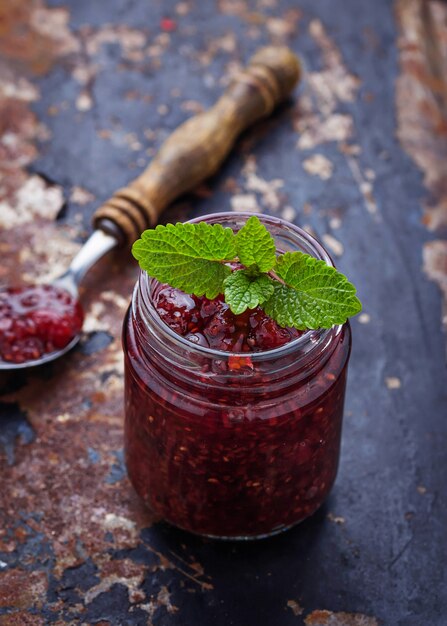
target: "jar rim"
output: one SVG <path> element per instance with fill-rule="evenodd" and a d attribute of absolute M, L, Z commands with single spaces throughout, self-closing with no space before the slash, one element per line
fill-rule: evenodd
<path fill-rule="evenodd" d="M 235 352 L 219 350 L 195 344 L 176 332 L 161 319 L 152 301 L 151 292 L 152 283 L 159 283 L 156 279 L 149 276 L 146 271 L 141 269 L 139 283 L 143 282 L 145 288 L 140 290 L 145 308 L 161 329 L 173 342 L 191 351 L 191 349 L 204 356 L 226 360 L 231 357 L 236 358 L 249 358 L 253 361 L 276 359 L 290 354 L 307 346 L 310 350 L 318 345 L 325 343 L 338 336 L 341 332 L 343 325 L 336 325 L 328 329 L 309 329 L 299 337 L 277 348 L 256 352 Z M 324 260 L 329 266 L 334 267 L 334 263 L 326 250 L 314 237 L 298 226 L 280 218 L 264 214 L 243 212 L 221 212 L 204 215 L 190 220 L 187 223 L 195 223 L 206 220 L 215 223 L 221 223 L 221 219 L 238 218 L 247 220 L 254 215 L 258 217 L 263 224 L 270 224 L 286 228 L 300 238 L 305 240 L 312 250 L 317 253 L 315 257 Z"/>

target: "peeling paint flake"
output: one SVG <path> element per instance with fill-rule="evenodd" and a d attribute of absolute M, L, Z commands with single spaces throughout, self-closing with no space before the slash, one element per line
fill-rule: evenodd
<path fill-rule="evenodd" d="M 115 305 L 124 312 L 126 311 L 129 305 L 130 293 L 128 298 L 125 298 L 118 293 L 111 291 L 105 291 L 101 293 L 101 299 L 107 302 L 113 303 Z"/>
<path fill-rule="evenodd" d="M 251 155 L 247 158 L 243 168 L 242 173 L 245 179 L 245 187 L 248 191 L 252 191 L 260 194 L 263 205 L 270 210 L 274 211 L 279 209 L 281 202 L 279 191 L 284 185 L 284 181 L 280 179 L 275 179 L 268 181 L 260 177 L 257 173 L 257 165 L 255 157 Z"/>
<path fill-rule="evenodd" d="M 328 35 L 321 21 L 317 19 L 313 19 L 309 26 L 309 32 L 321 49 L 326 68 L 323 72 L 310 74 L 310 80 L 319 98 L 321 106 L 328 108 L 328 112 L 332 111 L 335 105 L 335 99 L 344 102 L 350 102 L 354 101 L 361 83 L 359 78 L 348 72 L 344 64 L 341 53 L 333 41 Z"/>
<path fill-rule="evenodd" d="M 385 383 L 387 387 L 389 390 L 393 390 L 400 389 L 401 387 L 401 381 L 398 377 L 392 376 L 390 377 L 386 377 L 385 379 Z"/>
<path fill-rule="evenodd" d="M 172 614 L 178 611 L 178 607 L 174 606 L 171 601 L 170 593 L 167 587 L 163 585 L 160 590 L 157 596 L 157 601 L 158 605 L 166 607 L 168 613 Z"/>
<path fill-rule="evenodd" d="M 92 202 L 95 200 L 95 196 L 87 190 L 79 186 L 75 186 L 71 188 L 70 195 L 70 202 L 83 206 Z"/>
<path fill-rule="evenodd" d="M 297 616 L 301 615 L 304 611 L 304 610 L 298 602 L 294 600 L 288 600 L 286 604 L 287 608 L 291 609 L 294 615 Z"/>
<path fill-rule="evenodd" d="M 101 582 L 88 590 L 84 596 L 84 601 L 88 606 L 97 596 L 110 590 L 113 585 L 120 584 L 127 588 L 129 595 L 129 601 L 142 583 L 144 578 L 144 571 L 141 571 L 139 575 L 130 577 L 121 576 L 114 574 L 102 578 Z"/>
<path fill-rule="evenodd" d="M 443 308 L 442 321 L 445 329 L 447 330 L 447 241 L 443 240 L 433 240 L 425 244 L 423 250 L 423 267 L 424 271 L 429 278 L 437 284 L 444 296 L 443 303 Z"/>
<path fill-rule="evenodd" d="M 82 91 L 78 96 L 76 100 L 75 105 L 77 110 L 83 112 L 90 110 L 93 106 L 93 100 L 90 94 L 86 91 Z"/>
<path fill-rule="evenodd" d="M 241 16 L 247 13 L 247 4 L 246 0 L 218 0 L 218 7 L 220 12 L 227 15 L 232 15 Z"/>
<path fill-rule="evenodd" d="M 23 228 L 26 239 L 28 245 L 21 247 L 18 256 L 22 272 L 23 279 L 28 282 L 34 282 L 40 284 L 50 282 L 63 274 L 80 247 L 80 244 L 71 241 L 72 233 L 68 230 L 53 223 L 42 222 L 37 229 L 35 220 L 28 222 Z"/>
<path fill-rule="evenodd" d="M 351 155 L 347 155 L 346 158 L 354 179 L 363 198 L 366 208 L 370 215 L 375 216 L 378 212 L 377 204 L 373 195 L 373 186 L 371 182 L 365 179 L 365 176 L 361 169 L 357 158 Z"/>
<path fill-rule="evenodd" d="M 379 626 L 379 622 L 376 618 L 358 613 L 334 612 L 326 610 L 315 610 L 305 618 L 304 622 L 306 626 Z"/>
<path fill-rule="evenodd" d="M 329 225 L 332 230 L 336 230 L 340 228 L 342 225 L 342 220 L 338 217 L 334 217 L 329 220 Z"/>
<path fill-rule="evenodd" d="M 333 523 L 341 525 L 345 523 L 345 518 L 341 516 L 334 515 L 333 513 L 329 512 L 327 516 L 328 519 Z"/>
<path fill-rule="evenodd" d="M 120 45 L 122 49 L 124 58 L 131 60 L 141 60 L 145 57 L 143 51 L 147 43 L 147 38 L 146 34 L 139 30 L 131 28 L 125 25 L 116 25 L 106 24 L 96 31 L 93 31 L 86 27 L 83 34 L 85 38 L 86 51 L 92 57 L 96 56 L 99 52 L 102 46 L 107 44 L 116 43 Z"/>
<path fill-rule="evenodd" d="M 289 38 L 296 34 L 299 20 L 301 17 L 301 10 L 293 8 L 289 10 L 281 17 L 269 17 L 266 21 L 266 28 L 269 34 L 271 35 L 273 43 L 286 43 Z"/>
<path fill-rule="evenodd" d="M 319 176 L 322 180 L 326 180 L 332 177 L 333 169 L 333 164 L 328 158 L 321 154 L 315 154 L 303 161 L 303 169 L 310 174 L 315 176 Z"/>
<path fill-rule="evenodd" d="M 135 522 L 126 518 L 122 516 L 115 515 L 114 513 L 106 513 L 104 520 L 104 526 L 109 529 L 123 528 L 132 532 L 135 530 L 136 526 Z"/>
<path fill-rule="evenodd" d="M 230 201 L 231 205 L 233 211 L 240 212 L 261 212 L 261 209 L 254 194 L 238 194 L 231 197 Z"/>
<path fill-rule="evenodd" d="M 357 318 L 359 323 L 362 324 L 366 324 L 370 323 L 371 319 L 370 315 L 366 313 L 361 313 Z"/>
<path fill-rule="evenodd" d="M 349 115 L 343 114 L 334 114 L 324 120 L 320 120 L 315 115 L 296 120 L 295 128 L 300 134 L 297 145 L 299 149 L 312 149 L 321 144 L 331 142 L 342 142 L 346 141 L 351 137 L 353 129 L 353 120 Z"/>
<path fill-rule="evenodd" d="M 295 218 L 297 213 L 295 209 L 291 206 L 287 206 L 282 210 L 281 215 L 282 219 L 287 220 L 285 221 L 293 222 Z"/>
<path fill-rule="evenodd" d="M 21 225 L 27 222 L 31 222 L 37 217 L 44 218 L 48 220 L 55 220 L 65 201 L 62 187 L 48 184 L 43 178 L 37 175 L 32 175 L 17 191 L 15 197 L 11 202 L 4 201 L 0 203 L 0 226 L 7 229 Z"/>
<path fill-rule="evenodd" d="M 57 56 L 64 56 L 80 50 L 80 46 L 79 42 L 72 34 L 68 27 L 69 17 L 69 11 L 64 8 L 47 8 L 37 1 L 35 9 L 30 11 L 30 24 L 31 28 L 48 40 L 53 43 Z"/>
<path fill-rule="evenodd" d="M 12 73 L 7 76 L 0 77 L 0 95 L 4 98 L 19 100 L 26 102 L 32 102 L 37 100 L 39 96 L 39 91 L 36 86 L 32 84 L 29 80 L 22 76 L 14 76 Z"/>
<path fill-rule="evenodd" d="M 330 251 L 334 254 L 339 257 L 343 255 L 344 251 L 344 247 L 342 243 L 329 233 L 324 233 L 322 237 L 323 242 Z"/>

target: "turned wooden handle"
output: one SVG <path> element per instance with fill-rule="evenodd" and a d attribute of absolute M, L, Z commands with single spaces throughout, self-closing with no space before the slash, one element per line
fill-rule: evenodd
<path fill-rule="evenodd" d="M 162 211 L 178 196 L 195 187 L 202 181 L 215 173 L 231 149 L 238 135 L 257 120 L 270 114 L 277 105 L 288 97 L 300 78 L 300 62 L 290 49 L 283 47 L 266 47 L 259 50 L 251 59 L 246 69 L 237 75 L 221 97 L 212 108 L 187 120 L 170 135 L 145 171 L 127 186 L 118 190 L 107 202 L 97 209 L 93 218 L 94 226 L 119 237 L 120 243 L 130 245 L 138 238 L 143 230 L 155 226 Z"/>

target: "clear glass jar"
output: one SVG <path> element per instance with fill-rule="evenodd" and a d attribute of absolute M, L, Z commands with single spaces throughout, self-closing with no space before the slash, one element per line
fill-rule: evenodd
<path fill-rule="evenodd" d="M 335 480 L 338 464 L 347 368 L 351 344 L 349 323 L 327 330 L 307 331 L 297 339 L 279 348 L 265 352 L 236 354 L 214 350 L 190 343 L 162 322 L 153 304 L 159 283 L 142 272 L 135 287 L 133 298 L 124 322 L 123 343 L 125 358 L 125 451 L 129 477 L 137 492 L 155 514 L 176 526 L 195 533 L 222 538 L 259 538 L 285 530 L 313 514 L 325 500 Z M 298 227 L 273 217 L 259 215 L 273 236 L 279 252 L 302 250 L 333 265 L 330 257 L 318 242 Z M 239 230 L 248 218 L 248 214 L 222 213 L 199 218 Z"/>

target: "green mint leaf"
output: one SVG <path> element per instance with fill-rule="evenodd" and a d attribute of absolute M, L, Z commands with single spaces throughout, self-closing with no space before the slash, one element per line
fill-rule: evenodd
<path fill-rule="evenodd" d="M 283 327 L 291 326 L 301 330 L 321 328 L 329 328 L 336 324 L 343 324 L 349 317 L 361 312 L 361 304 L 356 295 L 356 289 L 343 274 L 339 273 L 336 269 L 327 265 L 324 261 L 300 252 L 289 252 L 278 257 L 275 272 L 285 283 L 276 282 L 274 286 L 274 293 L 264 306 L 264 311 Z"/>
<path fill-rule="evenodd" d="M 261 304 L 271 297 L 274 291 L 274 287 L 273 280 L 269 278 L 266 274 L 261 274 L 254 276 L 249 272 L 245 270 L 238 270 L 229 275 L 224 282 L 224 288 L 225 302 L 229 305 L 232 312 L 237 315 L 242 313 L 247 309 L 252 309 Z"/>
<path fill-rule="evenodd" d="M 223 291 L 223 282 L 232 270 L 223 262 L 232 260 L 236 257 L 235 236 L 232 230 L 219 224 L 210 225 L 204 222 L 197 223 L 183 223 L 160 225 L 154 229 L 146 230 L 133 245 L 132 253 L 139 262 L 140 267 L 153 277 L 185 292 L 199 296 L 204 295 L 211 300 Z"/>
<path fill-rule="evenodd" d="M 274 267 L 276 259 L 276 252 L 274 239 L 265 227 L 256 216 L 251 216 L 236 235 L 236 244 L 237 252 L 240 262 L 247 267 L 254 265 L 262 272 L 267 272 Z"/>

